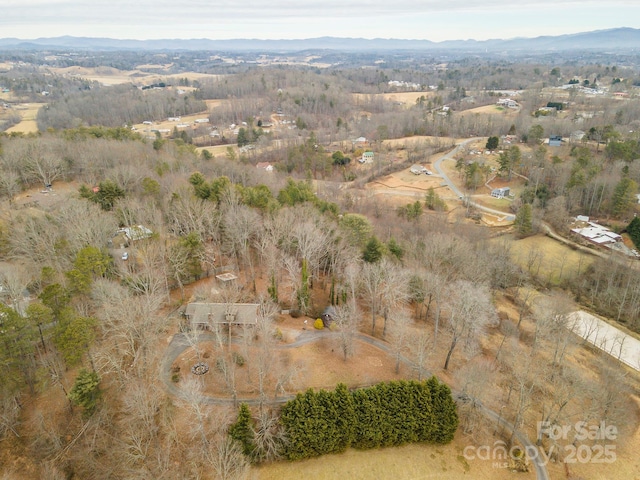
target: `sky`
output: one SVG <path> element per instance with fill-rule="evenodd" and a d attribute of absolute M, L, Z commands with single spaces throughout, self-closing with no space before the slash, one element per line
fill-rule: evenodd
<path fill-rule="evenodd" d="M 451 40 L 529 37 L 556 35 L 622 27 L 640 28 L 640 0 L 586 0 L 576 1 L 554 0 L 260 0 L 0 0 L 0 38 L 13 37 L 24 39 L 62 36 L 105 37 L 119 39 L 185 39 L 198 38 L 221 39 L 299 39 L 326 36 L 364 38 L 424 39 L 435 41 Z"/>

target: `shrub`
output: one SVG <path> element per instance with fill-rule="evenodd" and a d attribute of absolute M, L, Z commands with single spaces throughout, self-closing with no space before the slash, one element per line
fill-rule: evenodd
<path fill-rule="evenodd" d="M 233 352 L 232 357 L 237 366 L 242 366 L 245 364 L 245 360 L 243 356 L 236 352 Z"/>
<path fill-rule="evenodd" d="M 275 339 L 280 341 L 283 340 L 284 336 L 282 332 L 279 328 L 276 328 L 273 332 L 273 336 Z"/>
<path fill-rule="evenodd" d="M 324 324 L 321 318 L 317 318 L 314 323 L 314 328 L 318 330 L 322 330 L 324 328 Z"/>

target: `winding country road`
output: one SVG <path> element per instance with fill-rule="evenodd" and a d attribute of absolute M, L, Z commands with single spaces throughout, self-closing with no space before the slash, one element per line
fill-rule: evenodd
<path fill-rule="evenodd" d="M 243 398 L 215 397 L 202 395 L 194 396 L 185 392 L 175 383 L 171 379 L 172 374 L 171 369 L 174 362 L 192 344 L 183 333 L 174 335 L 165 352 L 160 365 L 160 377 L 168 392 L 178 398 L 188 401 L 197 401 L 202 404 L 213 405 L 232 405 L 242 403 L 250 405 L 259 405 L 261 401 L 259 398 Z M 515 436 L 521 443 L 528 455 L 536 471 L 537 480 L 549 480 L 546 463 L 536 447 L 523 432 L 515 429 Z M 294 348 L 317 341 L 321 339 L 337 335 L 338 332 L 305 330 L 296 337 L 295 341 L 278 347 L 282 349 Z M 392 353 L 388 345 L 384 342 L 373 337 L 361 333 L 356 336 L 358 340 L 376 347 L 388 354 Z M 497 413 L 480 404 L 480 408 L 484 415 L 504 426 L 507 430 L 514 431 L 514 426 Z M 294 398 L 296 394 L 291 394 L 276 397 L 265 402 L 273 405 L 285 403 Z M 216 337 L 213 333 L 203 332 L 198 335 L 196 342 L 215 341 Z M 467 401 L 468 397 L 460 392 L 452 391 L 453 398 L 458 402 Z M 411 361 L 401 356 L 401 361 L 406 364 L 411 365 Z M 430 372 L 423 372 L 423 376 L 429 376 Z"/>

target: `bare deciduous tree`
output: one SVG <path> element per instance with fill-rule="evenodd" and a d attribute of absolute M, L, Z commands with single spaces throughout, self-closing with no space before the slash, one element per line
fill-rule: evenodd
<path fill-rule="evenodd" d="M 400 364 L 408 349 L 409 339 L 414 333 L 411 328 L 412 323 L 409 313 L 404 309 L 394 309 L 389 316 L 390 325 L 389 326 L 389 339 L 392 347 L 393 355 L 395 359 L 395 372 L 399 374 L 400 368 Z"/>
<path fill-rule="evenodd" d="M 458 342 L 462 341 L 468 351 L 474 347 L 478 336 L 490 322 L 494 320 L 495 314 L 488 289 L 482 285 L 472 284 L 466 281 L 458 281 L 451 285 L 449 290 L 448 313 L 448 322 L 452 336 L 450 345 L 443 368 L 447 369 L 453 352 Z"/>
<path fill-rule="evenodd" d="M 345 304 L 334 307 L 334 312 L 333 319 L 337 331 L 339 347 L 342 352 L 344 361 L 353 356 L 355 352 L 355 342 L 358 331 L 359 313 L 356 302 L 353 298 Z"/>

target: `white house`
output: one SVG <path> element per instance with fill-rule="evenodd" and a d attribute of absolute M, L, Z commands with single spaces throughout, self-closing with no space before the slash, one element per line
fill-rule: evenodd
<path fill-rule="evenodd" d="M 364 163 L 368 164 L 373 163 L 374 159 L 374 152 L 370 151 L 367 151 L 363 153 L 361 159 L 360 157 L 359 163 L 366 164 Z"/>
<path fill-rule="evenodd" d="M 262 169 L 268 172 L 273 172 L 274 168 L 269 162 L 260 162 L 256 164 L 256 166 L 258 169 Z"/>
<path fill-rule="evenodd" d="M 588 226 L 571 229 L 571 231 L 579 235 L 593 243 L 600 245 L 612 244 L 621 241 L 622 237 L 618 234 L 601 225 L 594 222 L 587 222 Z"/>
<path fill-rule="evenodd" d="M 414 164 L 410 169 L 410 172 L 416 175 L 419 175 L 427 172 L 428 170 L 423 166 L 418 164 Z"/>
<path fill-rule="evenodd" d="M 496 105 L 503 106 L 509 108 L 515 109 L 519 107 L 519 104 L 514 100 L 510 98 L 501 98 L 497 101 Z"/>
<path fill-rule="evenodd" d="M 506 197 L 509 196 L 510 192 L 510 187 L 500 187 L 502 188 L 497 188 L 492 190 L 491 192 L 491 196 L 495 198 L 499 198 L 501 199 Z"/>

